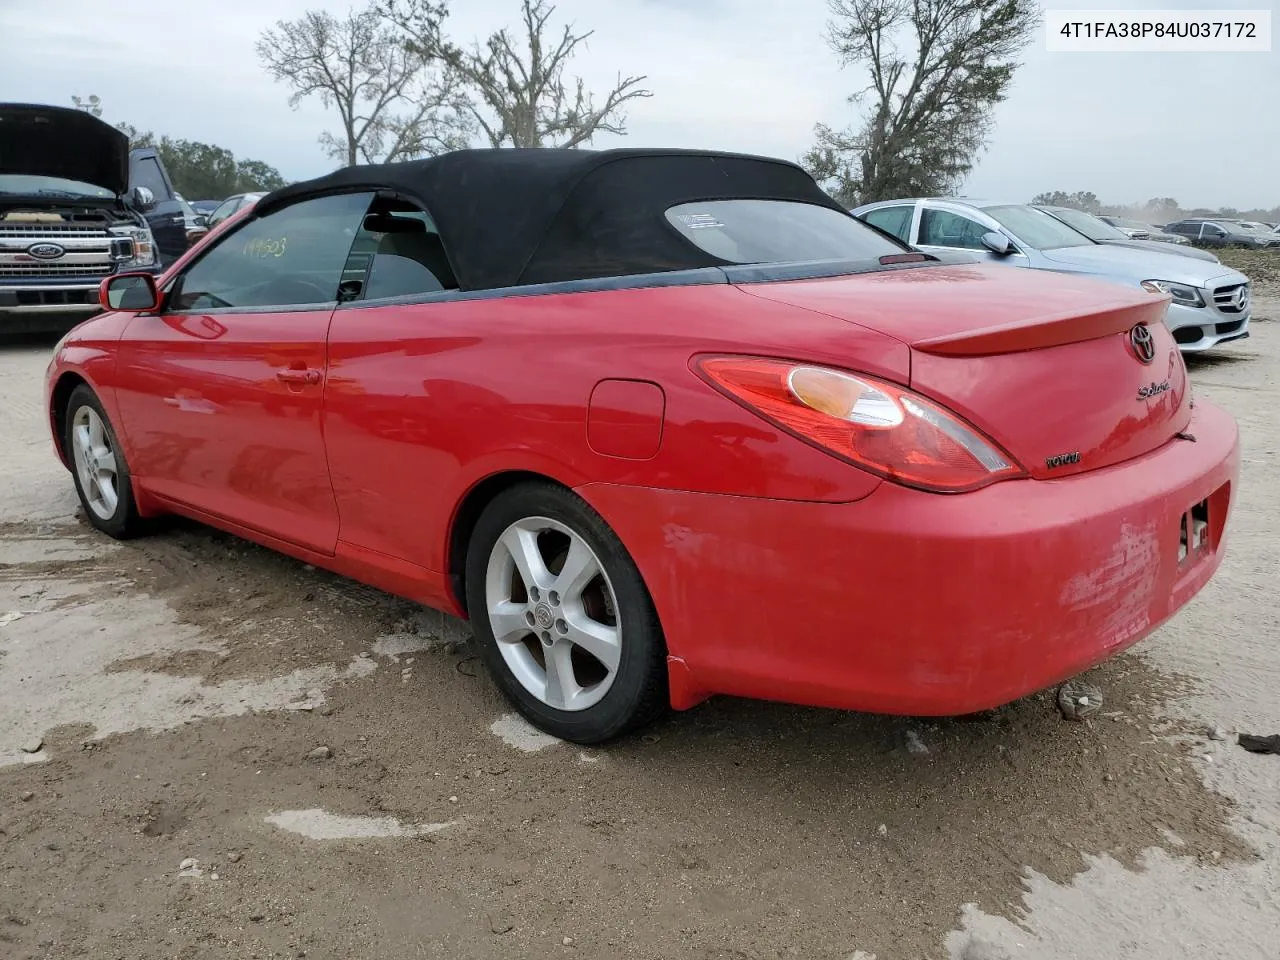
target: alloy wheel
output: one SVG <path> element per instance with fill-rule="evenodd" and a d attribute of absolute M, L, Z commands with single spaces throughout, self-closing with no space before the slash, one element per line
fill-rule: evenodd
<path fill-rule="evenodd" d="M 86 504 L 101 520 L 110 520 L 118 510 L 120 492 L 118 467 L 110 436 L 101 417 L 92 407 L 85 405 L 76 410 L 71 431 L 74 463 Z"/>
<path fill-rule="evenodd" d="M 485 590 L 487 614 L 500 654 L 519 683 L 543 704 L 562 711 L 583 711 L 598 703 L 612 686 L 621 662 L 622 630 L 615 593 L 600 559 L 583 538 L 562 522 L 545 517 L 528 517 L 508 526 L 493 546 L 487 564 Z"/>

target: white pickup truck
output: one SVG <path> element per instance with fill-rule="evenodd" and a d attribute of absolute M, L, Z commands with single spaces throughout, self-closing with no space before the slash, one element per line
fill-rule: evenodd
<path fill-rule="evenodd" d="M 83 110 L 28 104 L 0 104 L 0 335 L 68 329 L 99 310 L 98 288 L 103 278 L 117 272 L 160 269 L 160 258 L 145 215 L 155 198 L 147 188 L 129 189 L 129 142 L 124 134 Z"/>

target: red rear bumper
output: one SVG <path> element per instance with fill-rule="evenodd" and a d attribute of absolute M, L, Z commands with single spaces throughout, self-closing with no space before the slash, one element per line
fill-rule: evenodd
<path fill-rule="evenodd" d="M 590 484 L 579 491 L 603 514 L 629 548 L 650 588 L 669 642 L 673 705 L 684 708 L 713 693 L 886 713 L 952 715 L 995 707 L 1069 678 L 1145 637 L 1181 607 L 1207 582 L 1222 561 L 1227 515 L 1239 469 L 1238 432 L 1230 415 L 1200 400 L 1189 431 L 1197 441 L 1175 440 L 1146 456 L 1109 468 L 1056 481 L 1014 480 L 958 496 L 932 495 L 885 483 L 858 503 L 824 504 L 716 496 L 646 488 Z M 1208 500 L 1209 523 L 1205 545 L 1180 560 L 1181 522 L 1195 504 Z"/>

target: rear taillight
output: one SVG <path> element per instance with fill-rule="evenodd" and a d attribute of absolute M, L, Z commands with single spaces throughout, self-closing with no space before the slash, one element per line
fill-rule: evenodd
<path fill-rule="evenodd" d="M 992 441 L 937 404 L 906 389 L 883 380 L 813 365 L 770 359 L 732 356 L 699 358 L 694 368 L 717 389 L 782 429 L 842 459 L 898 483 L 932 492 L 953 493 L 974 490 L 999 480 L 1025 476 L 1027 472 Z"/>

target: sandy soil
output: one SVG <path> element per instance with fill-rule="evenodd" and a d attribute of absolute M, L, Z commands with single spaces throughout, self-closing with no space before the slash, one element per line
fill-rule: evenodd
<path fill-rule="evenodd" d="M 47 344 L 0 350 L 0 435 L 10 440 L 0 467 L 0 956 L 15 960 L 110 959 L 510 957 L 711 958 L 1162 958 L 1271 958 L 1280 921 L 1280 758 L 1253 756 L 1205 731 L 1279 732 L 1276 573 L 1279 568 L 1280 286 L 1262 283 L 1254 337 L 1191 364 L 1196 387 L 1237 414 L 1245 442 L 1244 473 L 1226 566 L 1200 598 L 1135 653 L 1092 672 L 1107 696 L 1103 716 L 1083 724 L 1062 722 L 1047 695 L 969 721 L 925 722 L 718 699 L 622 743 L 586 751 L 539 735 L 514 718 L 476 662 L 464 625 L 200 527 L 175 523 L 155 537 L 117 546 L 77 520 L 70 479 L 52 459 L 38 401 Z"/>

